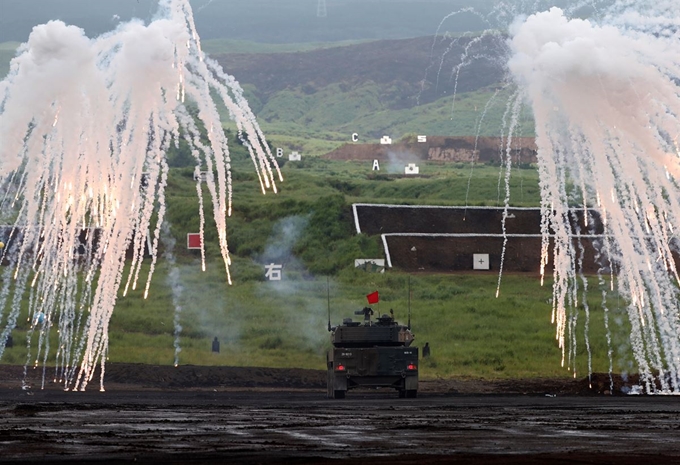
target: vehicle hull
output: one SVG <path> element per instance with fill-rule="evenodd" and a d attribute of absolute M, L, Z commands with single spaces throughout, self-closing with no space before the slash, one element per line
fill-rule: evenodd
<path fill-rule="evenodd" d="M 327 366 L 328 370 L 327 385 L 329 398 L 343 398 L 347 391 L 361 387 L 376 388 L 380 387 L 393 388 L 399 391 L 400 397 L 415 397 L 418 387 L 418 347 L 401 347 L 339 348 L 335 348 L 329 351 L 327 357 Z"/>

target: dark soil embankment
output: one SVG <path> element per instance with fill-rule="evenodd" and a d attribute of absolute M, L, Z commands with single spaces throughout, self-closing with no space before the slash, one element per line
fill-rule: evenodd
<path fill-rule="evenodd" d="M 326 371 L 320 370 L 281 368 L 206 366 L 163 366 L 138 364 L 110 363 L 106 365 L 105 386 L 109 391 L 140 390 L 266 390 L 311 390 L 326 391 Z M 610 379 L 608 374 L 593 374 L 592 379 L 549 378 L 488 380 L 477 378 L 460 378 L 420 380 L 419 392 L 436 395 L 458 394 L 463 395 L 486 394 L 560 395 L 587 395 L 610 394 Z M 0 389 L 22 389 L 23 366 L 0 365 Z M 625 394 L 638 382 L 634 375 L 625 381 L 619 375 L 613 375 L 614 395 Z M 43 369 L 28 368 L 26 382 L 28 391 L 41 389 Z M 45 373 L 45 389 L 63 389 L 62 385 L 54 380 L 54 370 L 48 368 Z M 95 374 L 88 390 L 95 390 L 99 383 L 99 373 Z"/>
<path fill-rule="evenodd" d="M 370 160 L 389 161 L 395 159 L 413 162 L 423 161 L 459 163 L 495 163 L 500 164 L 504 155 L 504 148 L 503 144 L 507 142 L 499 137 L 427 136 L 425 142 L 411 141 L 402 141 L 391 144 L 358 144 L 348 143 L 321 157 L 333 160 Z M 537 150 L 534 138 L 514 138 L 510 154 L 514 164 L 529 164 L 537 162 Z"/>

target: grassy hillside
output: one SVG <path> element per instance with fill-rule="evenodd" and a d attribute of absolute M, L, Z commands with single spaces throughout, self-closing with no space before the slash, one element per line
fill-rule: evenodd
<path fill-rule="evenodd" d="M 148 301 L 142 299 L 140 290 L 120 299 L 110 324 L 110 360 L 162 364 L 174 363 L 174 296 L 181 308 L 180 363 L 323 368 L 328 343 L 326 294 L 329 284 L 334 325 L 365 304 L 364 296 L 377 289 L 381 295 L 380 312 L 393 308 L 400 321 L 406 321 L 408 275 L 392 269 L 383 275 L 362 273 L 353 268 L 354 259 L 381 257 L 383 253 L 379 237 L 354 234 L 350 203 L 361 202 L 461 205 L 501 205 L 506 192 L 498 190 L 502 173 L 498 166 L 422 163 L 420 178 L 405 178 L 372 172 L 370 163 L 330 161 L 316 157 L 348 141 L 352 132 L 359 132 L 363 143 L 387 134 L 397 138 L 406 133 L 448 135 L 496 135 L 502 128 L 509 91 L 496 92 L 503 68 L 496 63 L 476 63 L 459 75 L 452 74 L 455 64 L 443 62 L 443 50 L 432 56 L 432 38 L 407 42 L 355 44 L 309 51 L 310 44 L 267 46 L 221 40 L 204 43 L 210 53 L 230 52 L 220 58 L 241 83 L 272 145 L 303 152 L 303 162 L 281 162 L 285 179 L 278 194 L 262 196 L 249 158 L 241 146 L 232 146 L 235 206 L 228 224 L 234 286 L 226 286 L 226 271 L 217 250 L 214 224 L 206 225 L 207 272 L 200 272 L 199 256 L 183 247 L 187 232 L 198 232 L 199 216 L 190 158 L 183 152 L 171 153 L 172 170 L 167 191 L 168 220 L 176 241 L 174 270 L 161 255 Z M 503 275 L 500 296 L 495 298 L 498 275 L 411 275 L 413 326 L 419 346 L 428 340 L 434 355 L 420 366 L 424 377 L 452 376 L 516 377 L 525 376 L 572 376 L 561 365 L 550 320 L 550 282 L 541 288 L 536 275 Z M 606 372 L 608 363 L 600 288 L 591 279 L 589 300 L 593 370 Z M 536 169 L 517 169 L 512 173 L 510 202 L 516 206 L 535 206 L 540 201 Z M 627 347 L 625 315 L 618 306 L 611 306 L 615 371 L 631 370 Z M 15 345 L 6 352 L 2 362 L 23 364 L 26 360 L 26 317 L 14 333 Z M 580 307 L 577 322 L 579 326 L 577 372 L 585 375 L 588 365 L 583 334 L 585 311 Z M 264 264 L 283 263 L 285 280 L 277 284 L 264 281 Z M 521 134 L 532 135 L 531 116 L 523 113 Z M 7 63 L 14 52 L 12 46 L 0 47 L 0 63 Z M 210 341 L 217 335 L 222 342 L 222 353 L 210 354 Z M 179 286 L 169 280 L 171 270 L 179 276 Z M 212 212 L 208 198 L 204 211 Z M 377 8 L 380 2 L 363 2 Z"/>
<path fill-rule="evenodd" d="M 221 64 L 240 81 L 250 105 L 265 130 L 272 145 L 289 151 L 297 150 L 306 155 L 318 156 L 326 153 L 349 141 L 352 133 L 359 132 L 361 142 L 374 142 L 386 134 L 396 139 L 408 134 L 451 135 L 498 135 L 507 124 L 503 121 L 512 88 L 502 89 L 497 82 L 503 79 L 504 71 L 500 64 L 482 60 L 473 61 L 461 69 L 459 74 L 451 74 L 456 67 L 457 57 L 468 39 L 460 38 L 460 42 L 425 37 L 406 41 L 387 41 L 345 44 L 314 44 L 268 45 L 228 40 L 208 40 L 204 45 L 207 51 L 218 58 Z M 5 74 L 17 43 L 0 44 L 0 73 Z M 530 112 L 526 109 L 521 116 L 520 135 L 533 135 L 533 124 Z M 503 50 L 497 37 L 484 45 L 501 57 Z M 222 107 L 223 119 L 228 120 L 227 111 Z"/>
<path fill-rule="evenodd" d="M 503 119 L 509 102 L 509 92 L 502 92 L 494 96 L 495 90 L 487 88 L 459 94 L 455 97 L 441 98 L 432 103 L 406 109 L 390 109 L 380 100 L 378 86 L 372 83 L 347 92 L 336 92 L 331 88 L 310 96 L 299 91 L 284 91 L 279 93 L 260 109 L 259 115 L 271 143 L 275 146 L 293 150 L 298 150 L 307 155 L 317 156 L 328 152 L 349 141 L 351 133 L 358 132 L 362 142 L 375 143 L 384 135 L 389 135 L 395 140 L 409 134 L 464 136 L 468 135 L 493 136 L 499 135 L 504 127 Z M 533 119 L 529 108 L 525 107 L 520 116 L 519 134 L 530 136 L 534 134 Z"/>
<path fill-rule="evenodd" d="M 288 151 L 297 150 L 306 155 L 318 156 L 333 150 L 350 139 L 352 133 L 359 132 L 362 142 L 374 142 L 386 134 L 396 139 L 408 134 L 497 136 L 508 124 L 503 120 L 513 88 L 500 84 L 505 78 L 503 36 L 490 36 L 472 46 L 472 56 L 481 55 L 460 68 L 460 56 L 473 38 L 464 36 L 445 38 L 426 37 L 404 40 L 335 43 L 265 44 L 225 39 L 208 40 L 203 43 L 206 51 L 218 60 L 225 70 L 236 77 L 244 89 L 248 102 L 264 128 L 272 145 Z M 0 44 L 0 75 L 6 74 L 8 62 L 15 53 L 16 43 Z M 520 135 L 529 136 L 533 134 L 531 111 L 525 110 L 521 115 Z M 227 111 L 222 107 L 223 119 L 228 120 Z"/>
<path fill-rule="evenodd" d="M 350 140 L 351 133 L 358 132 L 362 142 L 374 142 L 386 134 L 396 139 L 408 134 L 498 136 L 508 125 L 508 103 L 515 88 L 506 84 L 504 36 L 492 34 L 477 42 L 471 37 L 424 37 L 415 39 L 369 42 L 337 47 L 290 53 L 236 54 L 214 54 L 223 68 L 236 77 L 244 88 L 247 98 L 273 145 L 313 156 L 323 154 Z M 518 133 L 530 137 L 534 132 L 531 111 L 526 108 L 521 112 Z M 466 52 L 470 56 L 461 67 L 461 58 Z"/>
<path fill-rule="evenodd" d="M 471 204 L 497 204 L 499 167 L 432 164 L 422 166 L 425 177 L 414 179 L 375 176 L 367 164 L 307 158 L 301 163 L 285 162 L 283 169 L 285 180 L 278 195 L 261 196 L 247 154 L 238 146 L 233 148 L 235 213 L 229 221 L 229 239 L 233 257 L 233 286 L 227 286 L 224 266 L 215 245 L 215 232 L 209 224 L 206 236 L 208 259 L 206 272 L 201 272 L 198 255 L 184 249 L 185 233 L 198 231 L 198 206 L 190 168 L 174 167 L 168 188 L 168 215 L 177 244 L 174 251 L 179 285 L 169 282 L 170 264 L 161 256 L 148 300 L 143 300 L 140 289 L 119 300 L 110 325 L 110 360 L 170 365 L 174 360 L 174 295 L 181 308 L 180 364 L 324 368 L 328 340 L 326 295 L 330 289 L 332 323 L 337 324 L 365 304 L 365 295 L 378 289 L 382 298 L 377 310 L 383 314 L 393 308 L 400 322 L 407 321 L 409 279 L 412 292 L 412 322 L 419 346 L 429 341 L 434 354 L 420 364 L 423 377 L 476 376 L 499 378 L 520 377 L 573 376 L 560 365 L 561 353 L 556 346 L 550 318 L 551 282 L 541 288 L 537 274 L 502 276 L 500 297 L 494 297 L 499 278 L 494 272 L 466 275 L 406 274 L 393 269 L 384 274 L 368 274 L 353 268 L 353 259 L 382 256 L 380 238 L 354 234 L 350 205 L 355 201 L 444 204 L 460 204 L 467 194 Z M 609 365 L 600 290 L 593 279 L 590 285 L 590 341 L 594 371 L 606 371 Z M 634 369 L 627 359 L 625 312 L 614 304 L 616 296 L 609 295 L 615 371 Z M 513 172 L 512 205 L 535 205 L 538 201 L 537 173 L 532 168 Z M 20 318 L 20 325 L 14 333 L 15 346 L 6 352 L 2 363 L 25 363 L 26 318 Z M 577 374 L 584 377 L 589 368 L 583 330 L 586 316 L 583 307 L 578 308 Z M 264 265 L 270 263 L 284 264 L 284 279 L 277 283 L 264 281 Z M 210 342 L 216 335 L 222 343 L 221 354 L 210 354 Z M 173 164 L 181 164 L 181 157 L 174 155 Z"/>
<path fill-rule="evenodd" d="M 503 276 L 500 297 L 494 297 L 498 277 L 491 274 L 469 275 L 426 275 L 411 275 L 412 303 L 412 326 L 418 347 L 428 341 L 433 350 L 432 358 L 421 362 L 421 376 L 429 377 L 468 376 L 493 378 L 574 376 L 560 365 L 561 354 L 554 341 L 554 329 L 550 322 L 550 281 L 542 288 L 537 277 L 510 275 Z M 219 262 L 211 261 L 203 274 L 197 261 L 186 259 L 176 265 L 183 285 L 179 360 L 181 364 L 325 368 L 325 352 L 329 347 L 327 325 L 327 280 L 286 269 L 282 283 L 262 282 L 255 278 L 254 265 L 237 260 L 234 267 L 235 285 L 227 287 Z M 110 361 L 169 365 L 174 362 L 172 290 L 167 282 L 167 264 L 163 264 L 155 275 L 150 300 L 142 300 L 140 291 L 120 299 L 110 324 Z M 397 272 L 371 275 L 348 269 L 330 280 L 331 318 L 334 325 L 364 306 L 366 294 L 379 289 L 382 301 L 373 308 L 384 314 L 393 308 L 401 323 L 407 320 L 408 276 Z M 590 298 L 589 338 L 593 370 L 606 373 L 608 364 L 603 312 L 599 305 L 599 291 L 593 289 Z M 608 316 L 612 322 L 616 372 L 635 369 L 625 358 L 627 329 L 624 309 L 614 308 Z M 584 336 L 585 312 L 579 308 L 578 321 L 577 376 L 585 376 L 589 368 Z M 26 359 L 25 328 L 21 325 L 13 334 L 17 344 L 6 352 L 3 363 L 23 364 Z M 210 353 L 210 342 L 215 335 L 222 342 L 220 355 Z"/>
<path fill-rule="evenodd" d="M 243 40 L 220 38 L 218 39 L 211 39 L 202 41 L 202 47 L 203 51 L 210 55 L 237 54 L 285 53 L 300 52 L 352 45 L 358 43 L 364 42 L 364 40 L 351 40 L 331 42 L 313 42 L 291 43 L 267 43 Z"/>

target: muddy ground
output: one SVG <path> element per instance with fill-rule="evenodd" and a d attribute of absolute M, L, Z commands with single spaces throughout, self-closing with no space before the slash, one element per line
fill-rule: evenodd
<path fill-rule="evenodd" d="M 680 463 L 680 403 L 676 397 L 623 395 L 635 383 L 615 377 L 613 395 L 609 395 L 609 375 L 594 375 L 592 390 L 587 380 L 560 379 L 491 381 L 476 379 L 427 380 L 420 382 L 418 399 L 399 399 L 396 392 L 388 390 L 349 391 L 346 400 L 326 400 L 324 371 L 221 367 L 165 367 L 125 364 L 108 364 L 106 374 L 106 392 L 99 392 L 98 383 L 92 383 L 86 392 L 66 392 L 48 376 L 42 390 L 42 370 L 30 370 L 23 384 L 23 367 L 0 366 L 0 463 L 125 463 L 135 461 L 142 463 L 349 464 L 474 463 L 617 463 Z"/>

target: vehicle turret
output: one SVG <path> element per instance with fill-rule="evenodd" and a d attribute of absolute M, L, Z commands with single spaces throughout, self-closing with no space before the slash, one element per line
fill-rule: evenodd
<path fill-rule="evenodd" d="M 391 309 L 389 314 L 383 314 L 374 320 L 370 317 L 375 313 L 371 307 L 364 307 L 363 309 L 355 311 L 355 315 L 364 315 L 363 321 L 354 321 L 350 318 L 344 318 L 342 325 L 330 328 L 331 334 L 331 341 L 334 346 L 340 348 L 379 347 L 408 347 L 415 338 L 408 326 L 400 325 L 394 318 L 394 314 Z"/>

